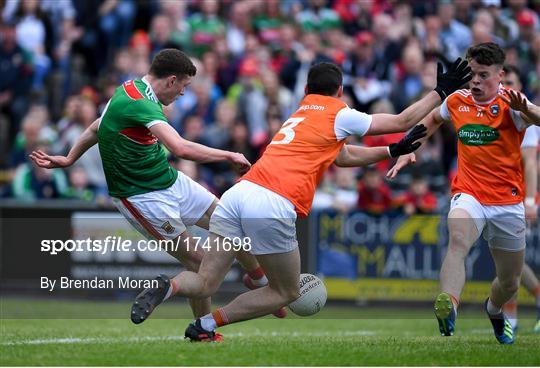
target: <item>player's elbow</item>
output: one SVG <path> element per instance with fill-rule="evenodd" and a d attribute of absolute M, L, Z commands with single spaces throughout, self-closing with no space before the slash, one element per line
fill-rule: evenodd
<path fill-rule="evenodd" d="M 337 166 L 340 167 L 347 167 L 346 164 L 345 160 L 343 158 L 338 156 L 334 161 L 333 163 Z"/>

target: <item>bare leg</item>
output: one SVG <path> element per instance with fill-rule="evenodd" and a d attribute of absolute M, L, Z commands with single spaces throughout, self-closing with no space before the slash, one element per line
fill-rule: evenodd
<path fill-rule="evenodd" d="M 501 307 L 513 297 L 517 292 L 519 288 L 521 274 L 524 260 L 525 250 L 513 252 L 506 251 L 499 249 L 490 249 L 495 263 L 497 276 L 492 284 L 490 299 L 494 306 Z"/>
<path fill-rule="evenodd" d="M 465 283 L 465 260 L 471 248 L 480 235 L 473 220 L 467 211 L 457 208 L 450 212 L 448 216 L 449 243 L 447 252 L 441 268 L 440 277 L 440 283 L 441 291 L 447 293 L 455 298 L 459 298 Z"/>
<path fill-rule="evenodd" d="M 298 298 L 299 294 L 300 260 L 299 250 L 296 247 L 292 252 L 257 256 L 257 259 L 264 269 L 269 280 L 269 285 L 264 287 L 241 294 L 226 306 L 221 309 L 227 317 L 227 323 L 232 323 L 264 316 L 288 304 Z"/>
<path fill-rule="evenodd" d="M 533 270 L 526 264 L 524 264 L 521 277 L 521 282 L 528 292 L 532 294 L 533 296 L 538 297 L 537 293 L 540 287 L 540 283 Z"/>
<path fill-rule="evenodd" d="M 249 272 L 258 268 L 259 264 L 254 256 L 244 251 L 239 251 L 241 252 L 237 252 L 236 257 L 243 269 Z M 196 225 L 204 229 L 208 230 L 211 216 L 215 209 L 219 201 L 215 200 L 202 217 L 197 221 Z"/>
<path fill-rule="evenodd" d="M 221 242 L 221 237 L 210 232 L 209 239 L 210 250 L 205 253 L 197 274 L 191 271 L 186 271 L 182 272 L 173 279 L 177 287 L 176 294 L 181 296 L 198 298 L 202 298 L 210 296 L 219 288 L 225 276 L 229 270 L 236 255 L 236 252 L 230 251 L 224 251 Z"/>
<path fill-rule="evenodd" d="M 176 239 L 174 244 L 178 244 L 181 246 L 177 249 L 167 249 L 167 252 L 177 259 L 185 266 L 187 270 L 194 272 L 198 271 L 205 252 L 201 249 L 194 250 L 195 241 L 192 239 L 192 235 L 187 230 L 180 235 L 180 239 L 177 243 Z M 200 299 L 188 299 L 195 318 L 200 317 L 209 313 L 211 309 L 211 297 Z M 190 248 L 183 247 L 189 243 Z"/>
<path fill-rule="evenodd" d="M 537 308 L 540 307 L 540 284 L 533 270 L 525 263 L 523 266 L 521 277 L 521 283 L 531 295 L 535 298 L 536 302 Z M 505 314 L 509 319 L 513 327 L 517 326 L 518 319 L 517 306 L 518 292 L 503 306 L 503 310 Z"/>

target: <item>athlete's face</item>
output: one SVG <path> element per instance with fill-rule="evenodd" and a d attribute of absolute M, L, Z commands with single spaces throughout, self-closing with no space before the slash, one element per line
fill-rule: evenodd
<path fill-rule="evenodd" d="M 163 104 L 167 106 L 173 102 L 179 97 L 183 95 L 187 86 L 191 83 L 192 78 L 191 76 L 187 76 L 182 79 L 180 79 L 175 76 L 171 76 L 167 78 L 166 85 L 166 90 L 164 98 Z"/>
<path fill-rule="evenodd" d="M 503 78 L 502 82 L 505 87 L 513 89 L 519 91 L 522 89 L 522 85 L 520 81 L 519 77 L 516 73 L 512 72 L 507 72 L 503 77 Z"/>
<path fill-rule="evenodd" d="M 479 101 L 485 101 L 490 100 L 496 96 L 498 92 L 499 84 L 500 84 L 504 73 L 501 66 L 497 65 L 492 65 L 488 66 L 477 63 L 474 59 L 469 62 L 472 72 L 472 79 L 470 82 L 470 88 L 472 96 Z"/>

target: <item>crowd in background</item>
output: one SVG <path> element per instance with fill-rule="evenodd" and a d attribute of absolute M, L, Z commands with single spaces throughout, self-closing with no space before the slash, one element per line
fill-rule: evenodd
<path fill-rule="evenodd" d="M 38 148 L 53 154 L 66 154 L 85 128 L 97 118 L 117 86 L 129 79 L 141 78 L 148 70 L 153 56 L 162 48 L 176 47 L 191 55 L 198 71 L 186 94 L 164 110 L 169 122 L 184 138 L 214 147 L 242 153 L 254 163 L 302 98 L 310 64 L 329 60 L 340 65 L 344 73 L 344 100 L 349 106 L 368 113 L 398 113 L 435 87 L 437 60 L 447 64 L 465 53 L 468 46 L 493 40 L 505 48 L 508 64 L 518 67 L 525 93 L 532 102 L 540 103 L 540 1 L 510 0 L 403 1 L 399 0 L 8 0 L 0 0 L 1 17 L 0 36 L 0 198 L 11 197 L 23 200 L 47 198 L 71 198 L 108 204 L 107 189 L 97 147 L 93 147 L 70 170 L 44 170 L 30 164 L 28 153 Z M 383 179 L 391 160 L 364 169 L 331 167 L 317 192 L 314 203 L 315 208 L 333 207 L 343 212 L 357 208 L 376 214 L 398 210 L 409 214 L 438 212 L 446 201 L 450 182 L 456 170 L 455 134 L 451 126 L 444 126 L 417 153 L 417 164 L 401 173 L 395 181 L 388 182 Z M 219 196 L 238 178 L 229 165 L 220 163 L 201 165 L 171 157 L 172 164 Z M 372 146 L 386 145 L 400 139 L 401 133 L 387 136 L 355 138 L 348 143 Z"/>

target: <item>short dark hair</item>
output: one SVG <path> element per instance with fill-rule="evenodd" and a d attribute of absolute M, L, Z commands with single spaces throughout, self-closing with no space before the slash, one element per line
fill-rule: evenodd
<path fill-rule="evenodd" d="M 333 63 L 327 62 L 322 62 L 311 66 L 311 67 L 308 73 L 307 84 L 307 94 L 318 94 L 330 96 L 335 94 L 343 83 L 343 76 L 339 67 Z"/>
<path fill-rule="evenodd" d="M 503 67 L 503 71 L 507 74 L 515 73 L 519 78 L 520 76 L 520 72 L 518 68 L 516 66 L 508 64 L 505 64 Z"/>
<path fill-rule="evenodd" d="M 469 48 L 467 52 L 466 59 L 469 61 L 473 60 L 482 65 L 490 66 L 495 64 L 496 65 L 503 66 L 506 56 L 502 48 L 498 44 L 491 42 L 487 42 L 478 44 Z"/>
<path fill-rule="evenodd" d="M 187 55 L 178 49 L 169 48 L 167 49 L 163 49 L 156 54 L 150 67 L 149 74 L 150 74 L 159 78 L 164 78 L 173 75 L 177 76 L 177 78 L 182 79 L 188 76 L 193 76 L 196 74 L 197 70 L 195 66 Z"/>

